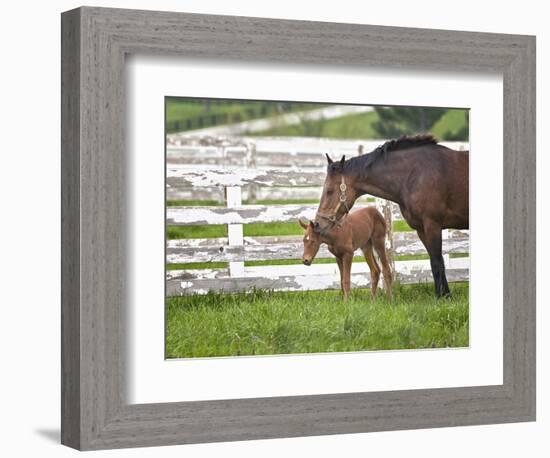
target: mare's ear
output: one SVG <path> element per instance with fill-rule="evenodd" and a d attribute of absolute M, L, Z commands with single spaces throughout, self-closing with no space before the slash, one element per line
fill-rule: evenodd
<path fill-rule="evenodd" d="M 309 223 L 304 220 L 303 219 L 299 219 L 299 223 L 301 227 L 305 230 L 307 229 L 308 225 L 309 224 L 312 222 L 310 221 Z"/>
<path fill-rule="evenodd" d="M 328 154 L 329 153 L 325 153 L 327 160 L 329 165 L 333 163 L 333 161 Z"/>
<path fill-rule="evenodd" d="M 343 168 L 345 163 L 345 155 L 343 155 L 340 161 L 340 167 Z"/>

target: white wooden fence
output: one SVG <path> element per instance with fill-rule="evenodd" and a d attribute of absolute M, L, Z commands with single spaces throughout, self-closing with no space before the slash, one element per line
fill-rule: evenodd
<path fill-rule="evenodd" d="M 344 154 L 349 158 L 357 155 L 360 149 L 366 154 L 381 144 L 385 140 L 348 140 L 296 137 L 199 137 L 177 134 L 167 135 L 167 162 L 172 169 L 190 170 L 211 169 L 213 165 L 218 169 L 229 168 L 280 169 L 278 176 L 289 173 L 297 179 L 303 170 L 317 171 L 323 177 L 326 164 L 325 152 L 335 158 L 339 158 Z M 289 180 L 282 182 L 277 181 L 270 186 L 256 186 L 251 183 L 244 183 L 241 188 L 242 200 L 253 201 L 257 199 L 316 199 L 320 197 L 320 188 L 323 180 L 317 180 L 309 186 L 301 184 L 298 188 L 288 184 Z M 167 196 L 168 200 L 224 200 L 224 189 L 212 181 L 210 186 L 195 187 L 189 183 L 180 183 L 176 186 L 168 187 Z M 442 142 L 453 149 L 468 149 L 468 144 L 461 142 Z"/>
<path fill-rule="evenodd" d="M 190 168 L 177 163 L 170 163 L 167 168 L 167 185 L 169 193 L 182 189 L 220 189 L 226 197 L 226 206 L 184 207 L 167 207 L 167 225 L 183 225 L 228 224 L 228 237 L 212 239 L 191 239 L 169 240 L 167 244 L 167 263 L 214 262 L 227 262 L 229 268 L 167 271 L 167 295 L 204 294 L 211 290 L 230 292 L 246 290 L 251 287 L 285 291 L 327 289 L 339 288 L 339 276 L 336 264 L 329 264 L 265 266 L 245 266 L 243 261 L 259 261 L 279 259 L 300 259 L 302 254 L 302 237 L 291 236 L 271 237 L 243 237 L 243 224 L 279 222 L 298 222 L 299 218 L 313 218 L 318 205 L 242 205 L 242 189 L 247 186 L 253 186 L 258 188 L 291 187 L 293 191 L 306 187 L 320 188 L 324 180 L 324 169 L 320 172 L 319 167 L 304 168 L 300 171 L 291 169 L 264 169 L 242 168 L 212 169 Z M 445 231 L 443 244 L 449 281 L 467 280 L 469 276 L 469 257 L 449 258 L 451 253 L 468 253 L 469 247 L 468 231 Z M 429 260 L 395 262 L 395 276 L 402 283 L 415 283 L 432 280 Z M 427 254 L 416 233 L 396 232 L 388 242 L 394 256 Z M 370 278 L 366 263 L 353 263 L 351 280 L 353 287 L 369 286 Z M 380 200 L 376 204 L 386 210 L 385 215 L 391 229 L 391 220 L 402 218 L 396 204 Z M 331 257 L 324 246 L 319 253 L 318 258 Z"/>

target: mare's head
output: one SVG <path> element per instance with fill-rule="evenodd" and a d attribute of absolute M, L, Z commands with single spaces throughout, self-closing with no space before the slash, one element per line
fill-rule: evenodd
<path fill-rule="evenodd" d="M 327 155 L 327 173 L 320 202 L 315 219 L 317 225 L 315 229 L 322 233 L 326 233 L 331 228 L 350 210 L 358 195 L 354 185 L 354 180 L 344 175 L 345 161 L 345 155 L 338 161 L 334 161 Z"/>
<path fill-rule="evenodd" d="M 321 235 L 316 229 L 316 225 L 319 224 L 312 221 L 305 221 L 299 220 L 299 224 L 305 231 L 303 241 L 304 249 L 302 259 L 303 264 L 308 266 L 312 264 L 313 260 L 318 252 L 321 244 Z"/>

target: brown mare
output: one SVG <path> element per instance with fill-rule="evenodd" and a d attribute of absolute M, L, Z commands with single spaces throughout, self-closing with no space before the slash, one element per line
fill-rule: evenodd
<path fill-rule="evenodd" d="M 392 273 L 387 258 L 385 249 L 386 231 L 386 223 L 381 213 L 373 207 L 366 207 L 343 216 L 339 221 L 324 234 L 315 231 L 315 223 L 311 221 L 307 223 L 300 221 L 300 225 L 305 229 L 304 242 L 303 264 L 310 266 L 322 243 L 326 243 L 329 250 L 336 258 L 340 273 L 341 287 L 345 299 L 347 299 L 350 291 L 350 281 L 352 261 L 355 250 L 361 249 L 364 255 L 370 271 L 371 279 L 371 293 L 374 298 L 376 294 L 380 275 L 380 268 L 373 254 L 373 247 L 379 257 L 383 269 L 385 292 L 391 300 Z"/>
<path fill-rule="evenodd" d="M 368 194 L 390 200 L 398 204 L 405 220 L 417 233 L 429 253 L 437 297 L 450 296 L 442 253 L 442 229 L 448 228 L 465 229 L 469 228 L 469 153 L 465 151 L 456 151 L 440 145 L 431 135 L 420 135 L 413 137 L 404 137 L 386 142 L 370 153 L 346 161 L 345 156 L 339 161 L 332 161 L 327 154 L 328 163 L 326 179 L 316 219 L 320 233 L 325 233 L 339 221 L 349 210 L 360 195 Z"/>

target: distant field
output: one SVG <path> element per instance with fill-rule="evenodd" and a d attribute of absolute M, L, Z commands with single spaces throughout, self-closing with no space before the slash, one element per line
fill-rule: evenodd
<path fill-rule="evenodd" d="M 317 103 L 279 102 L 259 101 L 219 100 L 176 98 L 166 98 L 166 123 L 168 132 L 178 132 L 235 123 L 255 119 L 267 118 L 286 113 L 305 111 L 322 108 L 330 105 Z M 311 121 L 305 120 L 300 124 L 276 126 L 267 130 L 246 133 L 251 136 L 295 136 L 318 137 L 345 139 L 368 139 L 380 137 L 372 126 L 379 118 L 377 113 L 373 111 L 365 113 L 349 115 L 331 119 Z M 431 131 L 438 139 L 453 139 L 456 135 L 464 130 L 467 123 L 464 109 L 451 109 L 432 127 Z"/>
<path fill-rule="evenodd" d="M 262 101 L 246 101 L 215 99 L 199 99 L 177 98 L 170 97 L 166 99 L 166 124 L 168 132 L 179 132 L 191 129 L 204 128 L 256 119 L 265 118 L 297 111 L 307 111 L 324 107 L 327 104 L 286 102 L 277 103 Z"/>
<path fill-rule="evenodd" d="M 372 123 L 378 119 L 378 115 L 374 112 L 368 112 L 359 114 L 343 116 L 342 117 L 318 121 L 312 121 L 297 125 L 281 126 L 266 130 L 257 132 L 249 133 L 249 135 L 256 136 L 311 136 L 329 138 L 352 139 L 362 139 L 377 138 L 376 132 L 372 129 Z"/>
<path fill-rule="evenodd" d="M 337 118 L 326 120 L 308 122 L 302 125 L 281 126 L 263 131 L 249 133 L 249 135 L 256 136 L 316 136 L 329 138 L 352 139 L 364 139 L 379 138 L 379 136 L 373 128 L 372 125 L 379 120 L 378 114 L 374 111 L 365 113 L 349 115 Z M 467 124 L 465 110 L 451 109 L 432 127 L 431 132 L 439 139 L 445 139 L 450 136 L 454 136 L 463 129 Z"/>
<path fill-rule="evenodd" d="M 396 286 L 394 302 L 389 302 L 382 293 L 373 302 L 368 289 L 353 290 L 349 302 L 343 302 L 338 291 L 274 292 L 264 291 L 236 294 L 209 294 L 205 296 L 189 296 L 166 298 L 166 358 L 176 358 L 328 352 L 459 347 L 469 346 L 468 283 L 454 283 L 450 285 L 453 297 L 447 301 L 434 299 L 432 283 Z"/>

